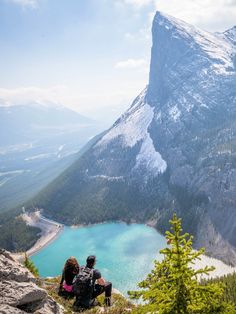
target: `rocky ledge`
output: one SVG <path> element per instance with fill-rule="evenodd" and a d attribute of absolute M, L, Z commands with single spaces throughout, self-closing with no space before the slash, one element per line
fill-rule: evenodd
<path fill-rule="evenodd" d="M 3 314 L 21 314 L 26 313 L 49 314 L 59 314 L 64 313 L 63 308 L 51 298 L 45 290 L 41 288 L 37 285 L 37 280 L 26 268 L 13 258 L 13 257 L 10 253 L 3 249 L 0 249 L 0 313 Z"/>

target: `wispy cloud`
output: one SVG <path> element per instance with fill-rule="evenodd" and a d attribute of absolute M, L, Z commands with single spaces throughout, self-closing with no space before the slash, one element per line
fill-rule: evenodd
<path fill-rule="evenodd" d="M 41 103 L 48 102 L 59 103 L 60 101 L 61 96 L 64 95 L 67 90 L 66 86 L 62 85 L 56 85 L 58 86 L 54 86 L 47 88 L 41 88 L 34 86 L 14 88 L 10 89 L 4 88 L 0 88 L 0 105 L 10 106 L 13 105 L 18 105 L 30 103 L 35 102 Z"/>
<path fill-rule="evenodd" d="M 134 9 L 138 10 L 142 10 L 146 5 L 151 5 L 152 9 L 149 11 L 152 18 L 154 13 L 150 11 L 158 10 L 162 11 L 195 25 L 210 31 L 222 31 L 236 24 L 236 0 L 169 0 L 116 0 L 125 5 L 132 5 Z"/>
<path fill-rule="evenodd" d="M 120 61 L 115 64 L 115 68 L 118 69 L 123 69 L 132 68 L 132 69 L 136 68 L 140 68 L 147 67 L 147 61 L 144 59 L 128 59 L 126 60 Z"/>
<path fill-rule="evenodd" d="M 131 101 L 137 94 L 137 90 L 140 91 L 144 84 L 142 83 L 138 86 L 131 84 L 126 88 L 121 87 L 117 90 L 107 90 L 106 85 L 103 90 L 97 90 L 92 93 L 85 93 L 77 88 L 70 88 L 64 85 L 57 85 L 44 88 L 33 86 L 13 88 L 0 88 L 0 106 L 10 107 L 11 106 L 35 104 L 35 103 L 47 106 L 64 106 L 101 121 L 107 120 L 107 123 L 112 123 L 130 105 Z"/>
<path fill-rule="evenodd" d="M 27 7 L 36 8 L 38 6 L 39 2 L 39 0 L 6 0 L 7 2 L 14 3 L 23 7 Z"/>
<path fill-rule="evenodd" d="M 148 5 L 154 2 L 154 0 L 123 0 L 124 3 L 133 5 L 139 8 L 143 7 L 144 6 Z"/>
<path fill-rule="evenodd" d="M 222 31 L 229 27 L 233 26 L 236 22 L 236 1 L 234 0 L 175 0 L 168 1 L 164 0 L 155 0 L 156 9 L 165 12 L 182 19 L 190 23 L 210 31 Z"/>

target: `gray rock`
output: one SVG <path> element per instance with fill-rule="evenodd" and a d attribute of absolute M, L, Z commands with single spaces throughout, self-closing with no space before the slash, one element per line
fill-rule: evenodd
<path fill-rule="evenodd" d="M 11 306 L 4 304 L 2 305 L 0 305 L 0 314 L 22 314 L 26 313 L 26 312 Z"/>
<path fill-rule="evenodd" d="M 6 281 L 1 281 L 0 284 L 0 297 L 3 303 L 6 304 L 17 307 L 18 306 L 36 302 L 41 301 L 45 299 L 47 295 L 46 291 L 40 288 L 35 284 L 31 282 L 26 282 Z"/>
<path fill-rule="evenodd" d="M 22 265 L 17 261 L 16 261 L 10 253 L 3 249 L 0 249 L 0 276 L 1 280 L 12 280 L 22 282 L 36 282 L 36 280 L 34 276 Z"/>
<path fill-rule="evenodd" d="M 0 314 L 26 313 L 49 314 L 60 314 L 64 312 L 62 307 L 57 304 L 47 293 L 44 289 L 41 288 L 36 285 L 36 279 L 27 269 L 14 259 L 10 253 L 4 250 L 0 250 Z"/>
<path fill-rule="evenodd" d="M 48 297 L 41 303 L 41 307 L 34 312 L 34 313 L 39 314 L 51 314 L 49 313 L 59 314 L 63 313 L 63 307 L 58 304 L 50 297 Z"/>

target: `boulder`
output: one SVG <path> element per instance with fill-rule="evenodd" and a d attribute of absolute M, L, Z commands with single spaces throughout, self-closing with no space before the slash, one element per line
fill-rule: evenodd
<path fill-rule="evenodd" d="M 4 280 L 13 280 L 19 282 L 36 282 L 36 279 L 30 271 L 17 261 L 14 258 L 10 253 L 3 249 L 0 249 L 0 277 L 1 281 Z"/>
<path fill-rule="evenodd" d="M 0 298 L 2 301 L 2 303 L 17 307 L 25 304 L 37 302 L 43 300 L 47 297 L 47 292 L 44 290 L 38 287 L 35 283 L 29 282 L 4 281 L 0 281 Z"/>
<path fill-rule="evenodd" d="M 23 311 L 14 307 L 4 304 L 2 305 L 0 305 L 0 313 L 3 314 L 22 314 L 27 313 Z"/>
<path fill-rule="evenodd" d="M 0 248 L 0 314 L 20 314 L 25 313 L 48 314 L 61 314 L 64 312 L 63 308 L 59 305 L 49 296 L 45 290 L 37 286 L 36 279 L 26 268 L 13 258 L 13 256 L 8 252 Z"/>
<path fill-rule="evenodd" d="M 51 297 L 47 297 L 41 304 L 41 307 L 35 311 L 36 314 L 40 314 L 53 313 L 59 314 L 64 312 L 62 306 L 55 302 Z"/>

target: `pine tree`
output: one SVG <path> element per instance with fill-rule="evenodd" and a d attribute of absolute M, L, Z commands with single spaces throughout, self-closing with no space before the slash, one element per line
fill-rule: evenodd
<path fill-rule="evenodd" d="M 39 275 L 38 269 L 37 269 L 32 260 L 31 261 L 25 252 L 25 254 L 24 265 L 35 277 L 38 277 Z"/>
<path fill-rule="evenodd" d="M 161 262 L 155 261 L 155 267 L 145 280 L 138 284 L 141 290 L 129 292 L 130 297 L 134 299 L 142 299 L 144 304 L 137 307 L 135 311 L 137 313 L 180 314 L 211 314 L 218 313 L 231 314 L 236 313 L 234 308 L 231 304 L 224 302 L 222 298 L 223 292 L 223 287 L 218 284 L 210 283 L 206 285 L 201 285 L 197 279 L 203 274 L 207 274 L 215 268 L 211 267 L 206 267 L 202 269 L 195 270 L 191 267 L 200 257 L 204 253 L 204 249 L 195 252 L 192 248 L 192 243 L 193 237 L 186 233 L 182 234 L 181 221 L 174 213 L 172 220 L 170 220 L 171 226 L 171 231 L 166 231 L 166 236 L 168 247 L 159 252 L 165 256 Z"/>

